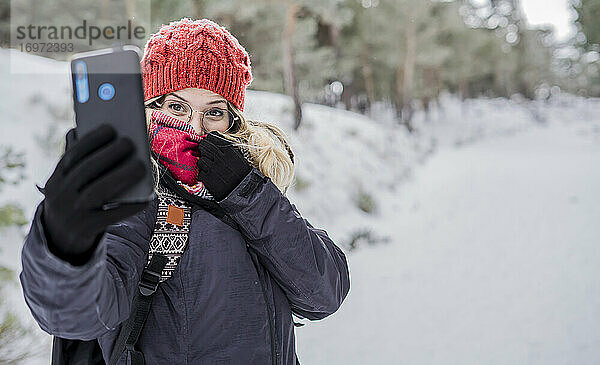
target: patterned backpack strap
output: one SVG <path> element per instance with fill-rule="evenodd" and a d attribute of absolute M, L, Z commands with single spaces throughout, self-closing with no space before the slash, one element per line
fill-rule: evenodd
<path fill-rule="evenodd" d="M 147 262 L 150 263 L 152 256 L 156 253 L 167 257 L 168 261 L 163 270 L 161 276 L 160 283 L 170 278 L 176 268 L 188 242 L 189 229 L 191 221 L 191 205 L 187 202 L 179 198 L 174 192 L 159 183 L 157 190 L 158 190 L 158 207 L 155 228 L 150 241 L 150 248 Z"/>
<path fill-rule="evenodd" d="M 145 365 L 144 354 L 135 347 L 150 311 L 153 296 L 158 288 L 159 284 L 170 278 L 176 268 L 188 242 L 189 229 L 191 221 L 191 205 L 177 196 L 173 191 L 159 184 L 158 189 L 158 207 L 154 231 L 151 238 L 147 264 L 142 274 L 137 293 L 133 299 L 131 315 L 123 324 L 118 336 L 109 361 L 109 365 L 116 365 L 125 350 L 129 352 L 132 365 Z"/>

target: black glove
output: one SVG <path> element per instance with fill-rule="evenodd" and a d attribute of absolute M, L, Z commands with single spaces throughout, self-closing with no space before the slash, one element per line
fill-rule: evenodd
<path fill-rule="evenodd" d="M 108 125 L 102 125 L 79 140 L 73 128 L 67 134 L 67 144 L 65 152 L 45 186 L 41 190 L 44 194 L 42 221 L 45 228 L 49 249 L 56 256 L 75 265 L 82 265 L 89 260 L 108 225 L 115 223 L 144 209 L 148 203 L 125 204 L 110 210 L 102 210 L 103 204 L 137 182 L 144 174 L 145 166 L 134 154 L 135 147 L 130 139 L 126 137 L 117 138 L 115 129 Z"/>
<path fill-rule="evenodd" d="M 213 197 L 218 201 L 222 200 L 230 194 L 241 182 L 247 174 L 251 172 L 252 168 L 239 149 L 217 132 L 213 131 L 200 141 L 198 145 L 199 154 L 198 167 L 199 171 L 198 176 L 198 180 L 202 181 Z"/>

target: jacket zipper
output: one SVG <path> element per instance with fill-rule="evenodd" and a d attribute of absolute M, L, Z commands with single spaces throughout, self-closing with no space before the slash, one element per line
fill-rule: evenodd
<path fill-rule="evenodd" d="M 217 203 L 211 204 L 214 201 L 209 201 L 195 196 L 187 191 L 176 182 L 168 170 L 165 167 L 161 172 L 163 178 L 167 186 L 183 195 L 190 203 L 199 205 L 206 209 L 207 209 L 206 204 L 210 204 L 216 209 L 221 211 L 224 216 L 227 216 L 220 206 Z M 267 312 L 271 344 L 271 352 L 272 364 L 276 365 L 276 349 L 274 331 L 274 326 L 271 319 L 271 311 L 268 303 L 268 299 L 264 285 L 258 271 L 258 268 L 254 258 L 254 255 L 249 252 L 260 284 Z M 242 232 L 243 228 L 235 223 L 236 228 Z M 205 204 L 200 204 L 200 202 L 205 202 Z M 249 246 L 246 242 L 247 250 Z M 241 232 L 245 235 L 247 233 Z"/>
<path fill-rule="evenodd" d="M 254 258 L 255 257 L 251 254 L 252 261 L 256 271 L 258 279 L 260 283 L 261 289 L 265 302 L 268 318 L 270 335 L 271 345 L 271 351 L 272 365 L 276 365 L 276 352 L 274 336 L 274 331 L 273 324 L 271 318 L 271 312 L 270 307 L 268 303 L 268 299 L 264 285 L 260 276 L 258 272 Z M 248 243 L 247 246 L 248 249 Z"/>

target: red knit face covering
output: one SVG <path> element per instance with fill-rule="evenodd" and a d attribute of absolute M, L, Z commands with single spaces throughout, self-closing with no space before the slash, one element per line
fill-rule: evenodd
<path fill-rule="evenodd" d="M 153 110 L 151 116 L 151 121 L 149 135 L 149 140 L 152 150 L 159 156 L 159 162 L 165 166 L 173 174 L 175 178 L 188 185 L 198 185 L 197 177 L 198 173 L 197 163 L 199 158 L 198 153 L 198 143 L 207 135 L 199 135 L 189 123 L 178 120 L 157 110 Z M 199 190 L 203 186 L 196 186 L 195 190 Z"/>

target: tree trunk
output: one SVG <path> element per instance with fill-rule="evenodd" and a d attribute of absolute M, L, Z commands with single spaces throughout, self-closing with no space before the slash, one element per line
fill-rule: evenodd
<path fill-rule="evenodd" d="M 101 1 L 100 10 L 100 19 L 104 20 L 109 19 L 111 7 L 110 1 L 108 0 L 103 0 Z"/>
<path fill-rule="evenodd" d="M 413 129 L 411 122 L 413 112 L 411 103 L 413 95 L 412 96 L 413 89 L 415 64 L 416 60 L 416 11 L 413 7 L 409 15 L 405 33 L 406 39 L 406 50 L 403 70 L 404 72 L 402 86 L 402 121 L 411 133 Z"/>
<path fill-rule="evenodd" d="M 354 95 L 355 91 L 354 82 L 349 84 L 344 84 L 343 92 L 342 93 L 341 98 L 346 108 L 346 110 L 351 111 L 352 109 L 352 96 Z"/>
<path fill-rule="evenodd" d="M 284 87 L 287 94 L 292 97 L 294 104 L 294 130 L 297 130 L 301 124 L 302 116 L 301 104 L 299 99 L 297 83 L 295 73 L 293 47 L 293 38 L 297 14 L 299 10 L 299 6 L 294 2 L 290 2 L 287 8 L 285 18 L 285 22 L 282 40 L 283 54 Z"/>
<path fill-rule="evenodd" d="M 461 76 L 459 80 L 459 93 L 462 101 L 463 101 L 469 97 L 468 83 L 465 77 L 463 76 Z"/>
<path fill-rule="evenodd" d="M 339 40 L 340 32 L 340 28 L 335 25 L 331 24 L 329 27 L 329 33 L 330 41 L 334 49 L 336 62 L 340 62 L 342 55 L 342 53 Z"/>
<path fill-rule="evenodd" d="M 199 0 L 192 0 L 190 3 L 192 10 L 192 15 L 196 18 L 200 19 L 203 18 L 203 6 L 201 1 Z"/>
<path fill-rule="evenodd" d="M 369 51 L 368 47 L 363 47 L 363 51 L 361 55 L 362 66 L 361 68 L 363 76 L 369 105 L 372 105 L 375 101 L 375 89 L 374 84 L 373 71 L 368 56 Z"/>
<path fill-rule="evenodd" d="M 397 118 L 399 123 L 403 125 L 403 102 L 404 98 L 403 93 L 403 79 L 405 74 L 402 63 L 397 68 L 396 72 L 395 95 L 394 102 L 396 113 Z"/>
<path fill-rule="evenodd" d="M 135 21 L 135 19 L 131 19 L 135 16 L 139 14 L 136 14 L 136 1 L 134 0 L 126 0 L 126 9 L 127 17 L 132 20 Z"/>

